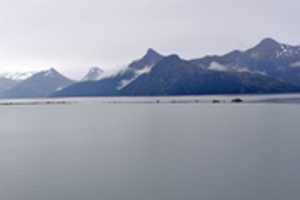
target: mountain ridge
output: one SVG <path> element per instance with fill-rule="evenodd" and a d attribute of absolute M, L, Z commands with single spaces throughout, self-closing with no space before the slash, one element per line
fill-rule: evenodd
<path fill-rule="evenodd" d="M 13 87 L 1 93 L 0 96 L 2 98 L 35 98 L 46 97 L 58 90 L 62 89 L 67 86 L 68 86 L 75 82 L 67 78 L 61 74 L 56 70 L 53 68 L 48 69 L 50 70 L 45 70 L 37 73 L 33 75 L 29 78 L 25 80 L 24 80 Z"/>
<path fill-rule="evenodd" d="M 53 96 L 143 96 L 190 95 L 213 94 L 229 94 L 280 93 L 300 91 L 300 87 L 281 79 L 277 79 L 262 72 L 258 71 L 254 71 L 235 65 L 231 65 L 232 69 L 236 68 L 240 70 L 230 70 L 222 69 L 222 63 L 247 62 L 251 64 L 252 60 L 245 52 L 239 51 L 233 51 L 223 56 L 211 56 L 200 59 L 201 64 L 190 60 L 183 60 L 178 55 L 158 56 L 154 63 L 146 73 L 139 74 L 139 76 L 134 76 L 138 70 L 145 68 L 151 63 L 147 58 L 149 50 L 143 58 L 133 62 L 134 68 L 131 63 L 123 73 L 109 79 L 101 80 L 96 83 L 90 83 L 84 87 L 79 83 L 66 88 L 53 94 Z M 213 61 L 221 63 L 219 69 L 212 69 L 210 65 Z M 123 80 L 130 82 L 123 87 L 117 87 Z M 154 51 L 156 56 L 160 54 Z M 110 85 L 110 87 L 99 87 Z M 93 84 L 99 86 L 94 88 Z M 267 40 L 262 43 L 270 42 Z M 143 62 L 147 60 L 148 63 Z"/>
<path fill-rule="evenodd" d="M 95 96 L 147 96 L 188 95 L 217 94 L 264 94 L 277 93 L 300 92 L 300 46 L 290 45 L 278 42 L 271 38 L 265 38 L 256 45 L 246 50 L 234 50 L 222 55 L 212 55 L 206 56 L 196 59 L 183 59 L 178 55 L 174 54 L 170 55 L 163 55 L 150 47 L 144 55 L 130 63 L 123 69 L 116 73 L 108 75 L 103 73 L 103 70 L 97 67 L 92 67 L 81 81 L 74 81 L 69 79 L 53 68 L 33 74 L 24 80 L 16 81 L 4 78 L 0 76 L 0 97 L 5 98 L 26 98 L 49 97 Z"/>

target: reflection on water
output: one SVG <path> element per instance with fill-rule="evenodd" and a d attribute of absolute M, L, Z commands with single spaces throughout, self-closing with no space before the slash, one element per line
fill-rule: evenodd
<path fill-rule="evenodd" d="M 99 200 L 180 200 L 184 199 L 189 200 L 254 200 L 295 199 L 299 196 L 300 176 L 299 172 L 300 164 L 299 106 L 286 104 L 282 105 L 270 104 L 243 104 L 239 105 L 225 104 L 218 105 L 206 104 L 104 104 L 97 101 L 82 101 L 72 105 L 33 106 L 2 106 L 0 114 L 0 199 L 17 200 Z"/>

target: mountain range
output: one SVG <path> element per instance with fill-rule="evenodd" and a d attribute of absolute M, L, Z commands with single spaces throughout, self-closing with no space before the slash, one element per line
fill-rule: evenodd
<path fill-rule="evenodd" d="M 37 98 L 46 97 L 59 90 L 74 83 L 75 82 L 65 77 L 54 69 L 52 67 L 51 69 L 35 73 L 28 77 L 27 79 L 23 80 L 18 80 L 18 82 L 12 87 L 3 91 L 0 93 L 0 97 L 5 98 Z"/>
<path fill-rule="evenodd" d="M 165 56 L 150 48 L 143 57 L 134 61 L 127 65 L 127 67 L 112 75 L 106 76 L 104 71 L 97 67 L 92 67 L 86 75 L 79 81 L 75 81 L 65 77 L 54 69 L 19 77 L 26 77 L 21 80 L 11 78 L 17 76 L 0 75 L 0 97 L 7 98 L 61 97 L 90 96 L 156 96 L 179 95 L 225 94 L 254 94 L 285 93 L 300 92 L 300 46 L 296 46 L 280 43 L 270 38 L 263 40 L 253 47 L 245 51 L 235 50 L 224 55 L 213 55 L 191 60 L 184 59 L 177 55 L 171 55 Z"/>

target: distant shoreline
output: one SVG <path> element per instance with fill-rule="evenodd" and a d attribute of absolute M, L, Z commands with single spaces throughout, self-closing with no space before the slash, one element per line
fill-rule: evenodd
<path fill-rule="evenodd" d="M 75 102 L 69 101 L 23 101 L 13 102 L 13 101 L 11 102 L 7 101 L 9 102 L 0 102 L 0 106 L 27 106 L 44 105 L 63 105 L 72 104 Z"/>
<path fill-rule="evenodd" d="M 88 97 L 81 98 L 77 97 L 71 98 L 63 98 L 59 99 L 55 98 L 43 99 L 8 99 L 0 101 L 0 106 L 34 106 L 39 105 L 43 106 L 52 105 L 67 105 L 87 102 L 91 103 L 92 102 L 103 104 L 300 104 L 300 94 L 292 94 L 288 95 L 217 95 L 195 96 L 169 96 L 147 97 Z"/>

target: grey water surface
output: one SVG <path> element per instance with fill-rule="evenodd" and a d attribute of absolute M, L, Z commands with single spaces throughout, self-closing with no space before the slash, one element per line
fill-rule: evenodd
<path fill-rule="evenodd" d="M 292 200 L 300 198 L 300 105 L 292 104 L 197 104 L 113 104 L 92 100 L 82 100 L 77 103 L 65 105 L 0 106 L 0 199 L 7 200 L 147 200 L 278 200 Z"/>

